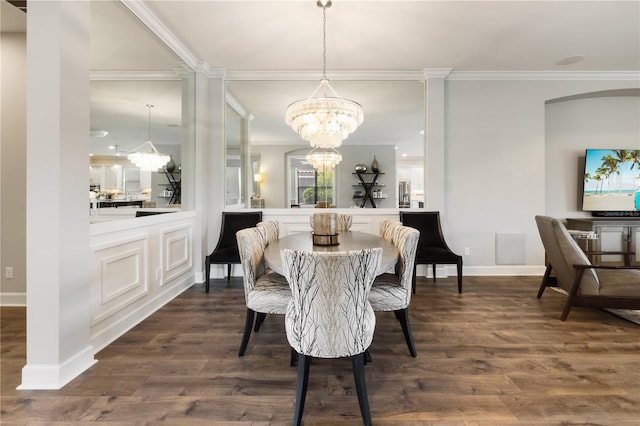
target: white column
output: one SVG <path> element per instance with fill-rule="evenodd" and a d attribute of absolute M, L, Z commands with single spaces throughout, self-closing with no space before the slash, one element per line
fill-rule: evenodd
<path fill-rule="evenodd" d="M 224 207 L 225 200 L 224 191 L 225 168 L 224 145 L 225 85 L 224 72 L 209 69 L 205 64 L 196 68 L 195 85 L 196 142 L 195 149 L 195 168 L 196 174 L 195 207 L 199 213 L 196 230 L 201 236 L 193 256 L 202 263 L 196 274 L 196 279 L 199 283 L 204 281 L 203 269 L 205 256 L 211 253 L 217 242 L 221 224 L 221 212 Z"/>
<path fill-rule="evenodd" d="M 445 80 L 452 69 L 425 69 L 424 73 L 426 82 L 425 87 L 425 156 L 425 208 L 432 211 L 444 211 L 445 205 Z"/>
<path fill-rule="evenodd" d="M 27 363 L 22 372 L 22 383 L 18 389 L 59 389 L 94 363 L 94 350 L 90 344 L 89 271 L 88 159 L 89 119 L 89 46 L 90 2 L 48 1 L 30 1 L 27 23 Z"/>
<path fill-rule="evenodd" d="M 209 79 L 208 87 L 209 101 L 209 108 L 208 112 L 211 123 L 207 143 L 208 172 L 207 180 L 209 184 L 207 190 L 208 204 L 207 209 L 204 213 L 207 218 L 208 234 L 208 254 L 213 250 L 219 238 L 221 225 L 221 213 L 225 206 L 225 181 L 226 171 L 225 144 L 225 114 L 226 109 L 225 96 L 225 83 L 224 76 L 212 75 Z"/>

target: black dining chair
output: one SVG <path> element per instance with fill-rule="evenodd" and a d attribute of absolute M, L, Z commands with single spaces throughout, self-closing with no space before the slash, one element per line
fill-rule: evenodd
<path fill-rule="evenodd" d="M 262 211 L 257 212 L 222 212 L 222 221 L 220 235 L 217 245 L 211 253 L 205 257 L 205 291 L 209 293 L 210 269 L 211 264 L 227 264 L 227 279 L 230 280 L 232 264 L 240 264 L 240 257 L 237 244 L 236 234 L 239 230 L 254 227 L 262 220 Z"/>
<path fill-rule="evenodd" d="M 400 211 L 400 219 L 403 225 L 412 227 L 420 231 L 420 235 L 415 260 L 414 268 L 419 264 L 432 264 L 433 281 L 436 282 L 436 264 L 457 264 L 458 293 L 462 293 L 462 273 L 463 261 L 462 256 L 456 254 L 448 247 L 443 234 L 440 219 L 439 212 L 410 212 Z M 416 290 L 416 275 L 414 270 L 412 289 L 414 294 Z"/>

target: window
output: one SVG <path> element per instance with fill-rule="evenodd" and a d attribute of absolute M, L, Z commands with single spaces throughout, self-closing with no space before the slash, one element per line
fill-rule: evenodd
<path fill-rule="evenodd" d="M 335 183 L 333 169 L 321 170 L 314 169 L 305 159 L 305 155 L 289 155 L 289 174 L 290 178 L 289 193 L 290 206 L 313 207 L 319 204 L 329 206 L 334 205 L 334 189 Z"/>

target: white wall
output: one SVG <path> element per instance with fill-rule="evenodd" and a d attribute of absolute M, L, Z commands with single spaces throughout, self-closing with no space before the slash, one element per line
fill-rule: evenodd
<path fill-rule="evenodd" d="M 638 81 L 590 80 L 512 80 L 462 79 L 454 76 L 446 84 L 445 210 L 442 215 L 444 232 L 453 251 L 464 253 L 464 247 L 469 247 L 470 255 L 464 258 L 466 274 L 498 274 L 508 271 L 512 274 L 520 272 L 529 273 L 537 271 L 544 264 L 544 254 L 533 218 L 537 214 L 558 211 L 554 205 L 548 205 L 545 194 L 546 182 L 561 185 L 568 179 L 563 166 L 550 170 L 545 166 L 547 145 L 545 141 L 545 100 L 606 89 L 638 87 Z M 499 265 L 496 261 L 496 250 L 518 251 L 523 253 L 525 268 L 509 265 Z M 524 244 L 511 247 L 497 247 L 495 242 L 498 234 L 515 234 L 523 236 Z M 575 162 L 576 158 L 569 158 L 565 162 Z"/>
<path fill-rule="evenodd" d="M 26 203 L 26 174 L 25 170 L 26 156 L 26 33 L 0 33 L 0 62 L 1 66 L 0 77 L 0 115 L 2 124 L 0 132 L 0 230 L 1 277 L 0 286 L 0 305 L 24 305 L 26 288 L 26 219 L 25 215 Z M 5 279 L 5 267 L 13 267 L 13 279 Z"/>
<path fill-rule="evenodd" d="M 546 109 L 545 164 L 549 175 L 553 174 L 562 178 L 558 181 L 548 179 L 545 191 L 548 208 L 546 214 L 557 217 L 577 217 L 590 216 L 590 213 L 582 212 L 581 207 L 582 182 L 585 148 L 640 149 L 640 96 L 612 96 L 600 97 L 596 92 L 593 97 L 566 100 L 547 104 Z"/>

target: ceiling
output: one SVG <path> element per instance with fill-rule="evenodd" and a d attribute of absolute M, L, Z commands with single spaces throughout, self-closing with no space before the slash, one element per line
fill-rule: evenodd
<path fill-rule="evenodd" d="M 640 71 L 640 1 L 381 1 L 335 0 L 327 12 L 327 75 L 368 72 L 419 72 L 433 68 L 449 68 L 456 72 L 507 71 L 574 71 Z M 244 107 L 256 117 L 251 125 L 254 143 L 271 143 L 296 136 L 283 123 L 284 110 L 289 103 L 308 96 L 316 86 L 322 67 L 322 10 L 315 5 L 315 0 L 258 1 L 190 1 L 144 0 L 144 4 L 198 61 L 227 72 L 229 77 L 258 72 L 308 72 L 314 81 L 283 82 L 231 81 L 228 88 Z M 106 150 L 107 145 L 119 140 L 121 149 L 127 150 L 147 139 L 147 103 L 154 103 L 154 144 L 174 143 L 179 134 L 180 113 L 179 100 L 171 101 L 172 89 L 161 87 L 162 81 L 137 84 L 128 81 L 111 91 L 104 88 L 117 83 L 104 81 L 94 85 L 100 90 L 92 91 L 92 127 L 110 131 L 105 139 L 92 138 L 92 150 Z M 119 3 L 95 0 L 92 4 L 92 69 L 94 73 L 121 71 L 156 71 L 177 69 L 181 61 Z M 347 140 L 351 143 L 367 143 L 375 139 L 422 147 L 420 132 L 424 122 L 422 86 L 415 82 L 404 82 L 396 88 L 390 83 L 334 81 L 333 85 L 340 95 L 360 102 L 365 112 L 365 123 Z M 26 30 L 25 14 L 2 0 L 2 30 Z"/>
<path fill-rule="evenodd" d="M 636 1 L 380 1 L 335 0 L 327 12 L 328 70 L 418 70 L 443 67 L 459 71 L 500 70 L 514 71 L 573 70 L 605 71 L 638 70 L 640 66 L 640 3 Z M 231 70 L 317 70 L 321 68 L 322 13 L 313 0 L 290 0 L 286 1 L 144 1 L 171 30 L 180 38 L 196 57 L 214 67 Z M 579 63 L 567 66 L 557 65 L 558 61 L 574 55 L 585 55 L 585 59 Z"/>

